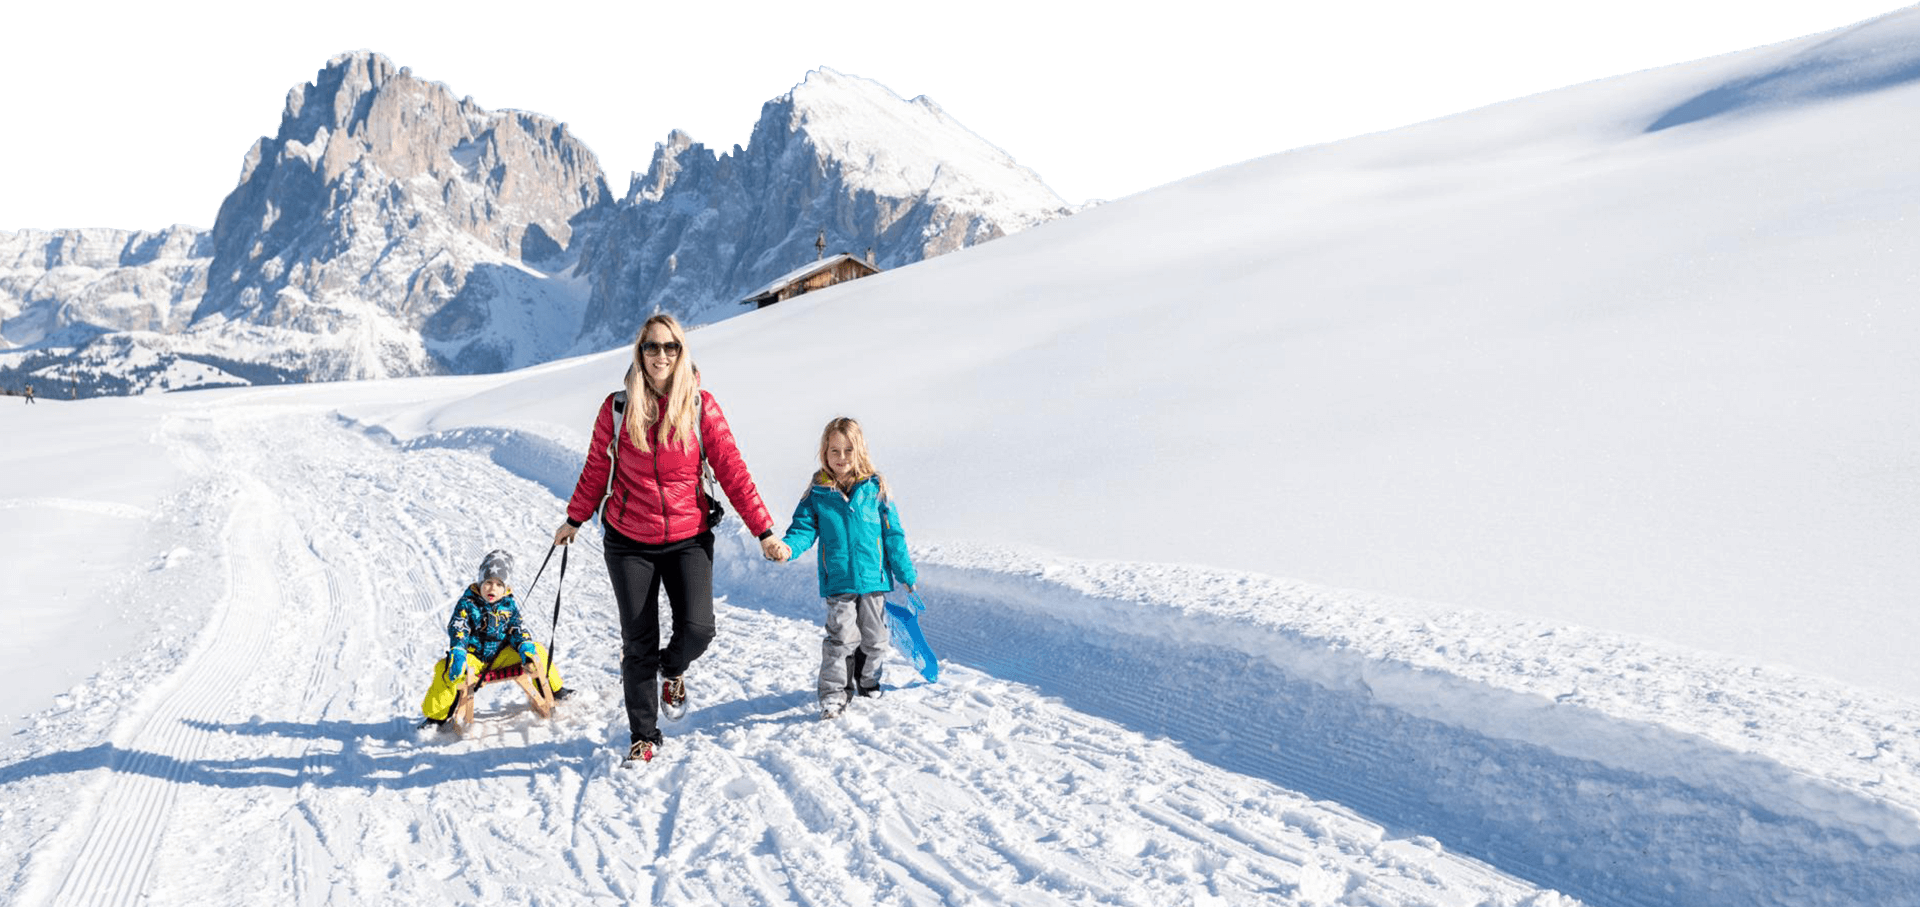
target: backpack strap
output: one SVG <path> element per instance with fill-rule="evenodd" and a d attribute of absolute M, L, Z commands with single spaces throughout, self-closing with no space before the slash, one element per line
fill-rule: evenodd
<path fill-rule="evenodd" d="M 617 460 L 621 437 L 624 427 L 624 410 L 628 401 L 626 391 L 622 389 L 614 393 L 612 399 L 612 429 L 608 448 L 609 464 L 606 486 L 599 507 L 603 524 L 605 520 L 604 511 L 606 503 L 610 499 L 617 470 Z"/>
<path fill-rule="evenodd" d="M 717 482 L 705 453 L 702 425 L 705 411 L 705 393 L 696 388 L 696 413 L 693 427 L 697 449 L 700 455 L 700 483 L 702 491 L 711 502 L 719 502 Z M 714 522 L 718 523 L 717 517 Z"/>

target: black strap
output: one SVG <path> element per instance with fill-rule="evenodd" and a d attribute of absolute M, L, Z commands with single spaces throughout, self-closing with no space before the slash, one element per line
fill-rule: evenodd
<path fill-rule="evenodd" d="M 557 658 L 557 627 L 561 604 L 561 593 L 563 588 L 569 550 L 571 546 L 562 546 L 560 572 L 557 580 L 555 601 L 553 609 L 553 616 L 548 649 L 548 671 Z"/>
<path fill-rule="evenodd" d="M 569 546 L 556 545 L 551 546 L 527 591 L 527 597 L 530 601 L 533 593 L 537 588 L 538 583 L 556 548 L 560 549 L 562 560 L 557 584 L 548 652 L 548 664 L 552 664 L 556 657 L 554 643 L 557 638 L 557 627 Z"/>
<path fill-rule="evenodd" d="M 550 546 L 550 548 L 540 567 L 536 572 L 536 576 L 528 588 L 526 594 L 527 598 L 530 599 L 547 565 L 551 560 L 555 548 L 560 547 L 559 545 Z"/>

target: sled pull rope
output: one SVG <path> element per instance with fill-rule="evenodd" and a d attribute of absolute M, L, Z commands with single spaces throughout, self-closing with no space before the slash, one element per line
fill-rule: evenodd
<path fill-rule="evenodd" d="M 557 583 L 552 625 L 550 632 L 548 651 L 548 662 L 550 666 L 557 657 L 553 642 L 557 637 L 557 625 L 561 601 L 561 592 L 564 586 L 564 579 L 570 546 L 556 545 L 551 546 L 528 589 L 527 595 L 530 600 L 546 567 L 550 562 L 555 548 L 561 551 L 561 564 Z"/>
<path fill-rule="evenodd" d="M 526 596 L 530 600 L 546 567 L 550 562 L 554 550 L 559 545 L 552 545 L 550 548 L 540 567 L 536 572 L 536 576 L 527 589 Z"/>
<path fill-rule="evenodd" d="M 561 604 L 561 593 L 564 587 L 564 580 L 567 564 L 569 546 L 562 546 L 560 570 L 556 585 L 556 591 L 552 622 L 550 633 L 548 651 L 548 664 L 551 665 L 557 657 L 557 627 Z"/>

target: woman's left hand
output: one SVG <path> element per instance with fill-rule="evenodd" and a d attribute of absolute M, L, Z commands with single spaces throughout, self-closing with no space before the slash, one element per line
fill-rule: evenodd
<path fill-rule="evenodd" d="M 791 550 L 780 540 L 770 535 L 760 541 L 764 557 L 770 561 L 783 562 L 791 557 Z"/>

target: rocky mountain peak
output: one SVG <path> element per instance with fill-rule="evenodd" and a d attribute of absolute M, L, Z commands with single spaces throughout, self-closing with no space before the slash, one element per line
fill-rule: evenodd
<path fill-rule="evenodd" d="M 487 108 L 374 52 L 341 53 L 287 94 L 276 129 L 248 149 L 239 183 L 222 202 L 212 230 L 112 231 L 0 235 L 0 375 L 65 368 L 105 394 L 202 384 L 498 371 L 624 342 L 645 316 L 664 309 L 695 325 L 741 314 L 740 295 L 817 257 L 816 238 L 824 233 L 829 252 L 869 253 L 881 268 L 897 267 L 1023 229 L 1072 210 L 1035 176 L 922 97 L 907 102 L 878 82 L 822 68 L 762 107 L 749 144 L 719 155 L 678 129 L 657 145 L 646 174 L 634 174 L 624 200 L 614 201 L 593 155 L 561 122 L 532 111 Z"/>

